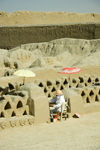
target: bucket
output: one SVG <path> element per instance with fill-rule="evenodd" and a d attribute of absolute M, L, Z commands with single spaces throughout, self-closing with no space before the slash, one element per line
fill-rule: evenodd
<path fill-rule="evenodd" d="M 57 122 L 57 118 L 53 118 L 53 122 Z"/>

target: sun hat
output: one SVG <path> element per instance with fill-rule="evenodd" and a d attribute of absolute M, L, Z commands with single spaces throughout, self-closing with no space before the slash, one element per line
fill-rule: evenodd
<path fill-rule="evenodd" d="M 55 96 L 56 95 L 63 95 L 62 91 L 60 90 L 56 90 Z"/>
<path fill-rule="evenodd" d="M 81 114 L 76 113 L 75 114 L 79 119 L 80 115 Z"/>
<path fill-rule="evenodd" d="M 75 118 L 79 118 L 80 116 L 80 114 L 76 113 L 72 116 Z"/>

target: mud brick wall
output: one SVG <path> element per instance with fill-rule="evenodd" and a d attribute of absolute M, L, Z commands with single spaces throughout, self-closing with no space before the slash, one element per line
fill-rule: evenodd
<path fill-rule="evenodd" d="M 70 87 L 69 92 L 70 94 L 68 102 L 69 107 L 67 113 L 68 111 L 68 118 L 71 117 L 72 117 L 74 111 L 78 111 L 78 113 L 86 114 L 89 113 L 96 112 L 100 111 L 100 77 L 98 77 L 95 75 L 87 75 L 83 76 L 80 76 L 77 78 L 70 79 L 70 84 L 69 89 Z M 62 90 L 64 94 L 65 100 L 67 103 L 67 98 L 68 82 L 68 78 L 64 77 L 60 78 L 62 79 L 52 80 L 48 80 L 45 82 L 44 82 L 41 80 L 36 80 L 35 83 L 36 84 L 40 87 L 41 87 L 44 93 L 48 99 L 48 101 L 55 96 L 54 92 L 58 89 Z M 94 83 L 97 86 L 93 86 Z M 75 93 L 70 93 L 72 91 Z M 75 103 L 76 101 L 76 105 Z"/>
<path fill-rule="evenodd" d="M 0 26 L 0 48 L 3 49 L 8 49 L 8 50 L 12 48 L 16 47 L 22 44 L 33 43 L 47 42 L 55 39 L 66 38 L 86 39 L 90 40 L 91 39 L 100 39 L 100 22 L 92 22 L 88 23 L 79 23 L 67 24 L 59 24 L 41 25 L 30 25 L 24 26 L 24 25 L 6 26 Z"/>
<path fill-rule="evenodd" d="M 11 127 L 17 126 L 21 126 L 36 123 L 47 122 L 49 118 L 49 107 L 48 103 L 47 98 L 44 94 L 41 88 L 40 88 L 36 85 L 32 83 L 23 85 L 22 84 L 17 82 L 13 83 L 9 82 L 7 86 L 0 86 L 0 130 Z M 36 92 L 35 90 L 36 88 Z M 41 116 L 42 114 L 42 118 Z"/>
<path fill-rule="evenodd" d="M 36 80 L 35 83 L 36 84 L 43 89 L 43 91 L 48 98 L 52 98 L 57 89 L 63 90 L 68 88 L 68 78 L 66 77 L 62 77 L 61 79 L 53 80 L 48 80 L 45 82 L 41 80 Z M 88 87 L 88 89 L 92 86 L 94 88 L 96 87 L 91 85 L 94 83 L 94 84 L 99 83 L 100 83 L 100 77 L 98 77 L 95 75 L 89 76 L 91 75 L 86 75 L 84 76 L 79 76 L 79 78 L 76 78 L 70 79 L 70 83 L 69 88 L 73 88 L 76 89 L 77 93 L 79 90 L 81 93 L 80 95 L 83 97 L 84 97 L 84 93 L 85 93 L 84 91 L 82 95 L 82 90 L 81 92 L 80 89 L 81 87 L 81 90 L 86 88 L 86 91 Z M 94 95 L 93 94 L 91 94 L 95 92 L 90 92 L 90 95 Z M 96 98 L 94 99 L 98 99 L 97 97 L 98 97 L 97 95 Z M 99 85 L 98 89 L 100 87 Z"/>
<path fill-rule="evenodd" d="M 29 115 L 29 106 L 25 104 L 27 104 L 27 99 L 23 99 L 22 97 L 18 96 L 4 95 L 5 96 L 1 96 L 0 99 L 0 118 L 4 117 L 5 118 L 10 118 L 15 116 L 20 117 L 18 116 Z"/>
<path fill-rule="evenodd" d="M 20 83 L 11 84 L 10 82 L 7 87 L 0 87 L 0 95 L 1 93 L 0 100 L 0 130 L 10 127 L 28 125 L 26 124 L 31 124 L 35 123 L 38 119 L 39 118 L 41 123 L 42 121 L 43 123 L 43 116 L 46 116 L 44 117 L 44 121 L 45 123 L 45 118 L 48 118 L 47 112 L 48 112 L 47 104 L 49 104 L 45 102 L 53 97 L 56 90 L 59 89 L 64 91 L 65 89 L 66 94 L 64 93 L 65 99 L 67 102 L 67 97 L 68 82 L 68 78 L 64 77 L 60 79 L 52 80 L 48 80 L 45 82 L 41 80 L 35 80 L 31 87 L 32 87 L 31 91 L 32 91 L 34 102 L 32 106 L 32 102 L 31 105 L 33 111 L 33 106 L 34 104 L 35 115 L 30 115 L 29 110 L 29 105 L 27 102 L 28 98 L 27 89 L 29 88 L 27 84 L 26 86 L 26 90 L 25 92 L 25 87 L 20 85 Z M 78 112 L 81 112 L 80 110 L 82 109 L 82 114 L 86 113 L 100 111 L 100 77 L 99 77 L 95 75 L 86 75 L 84 76 L 79 76 L 78 78 L 74 78 L 70 79 L 70 92 L 71 90 L 74 92 L 69 98 L 69 103 L 68 103 L 71 109 L 68 109 L 68 117 L 72 117 L 74 111 L 78 110 Z M 37 97 L 35 97 L 35 92 L 37 92 L 33 89 L 37 89 L 38 94 L 41 94 Z M 43 109 L 46 105 L 44 113 L 39 110 L 43 110 L 39 108 L 43 107 Z M 15 92 L 18 88 L 20 86 L 20 90 Z M 42 114 L 42 118 L 40 120 L 39 116 L 39 114 L 41 118 L 41 114 Z M 93 86 L 93 82 L 95 85 L 99 85 L 97 86 Z M 15 86 L 17 85 L 18 87 Z M 76 101 L 76 106 L 75 104 Z"/>

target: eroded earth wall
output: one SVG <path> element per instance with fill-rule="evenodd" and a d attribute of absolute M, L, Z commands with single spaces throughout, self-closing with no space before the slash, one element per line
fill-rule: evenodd
<path fill-rule="evenodd" d="M 30 43 L 34 43 L 47 42 L 55 39 L 66 38 L 84 39 L 89 39 L 87 40 L 94 39 L 100 39 L 100 22 L 92 22 L 88 23 L 75 23 L 71 24 L 69 23 L 65 24 L 61 24 L 37 25 L 29 25 L 25 26 L 23 25 L 5 26 L 0 26 L 0 48 L 3 49 L 9 49 L 13 48 L 22 44 Z"/>

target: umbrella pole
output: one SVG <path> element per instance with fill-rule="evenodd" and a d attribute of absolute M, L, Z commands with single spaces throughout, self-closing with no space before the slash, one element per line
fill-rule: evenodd
<path fill-rule="evenodd" d="M 68 86 L 67 97 L 67 105 L 68 107 L 68 103 L 69 91 L 69 78 L 68 80 Z"/>
<path fill-rule="evenodd" d="M 66 116 L 65 121 L 67 117 L 68 104 L 69 91 L 69 87 L 70 77 L 69 75 L 68 82 L 68 87 L 67 94 L 67 98 L 66 111 Z"/>
<path fill-rule="evenodd" d="M 23 79 L 23 86 L 25 82 L 25 76 Z"/>

